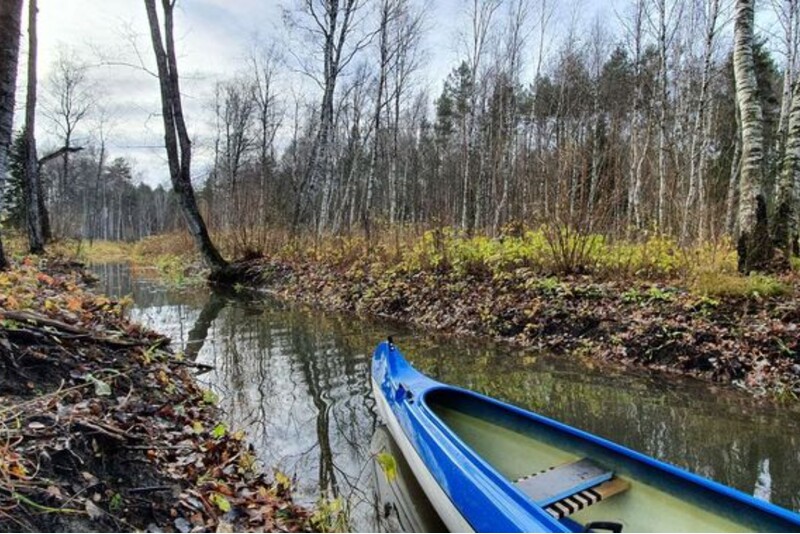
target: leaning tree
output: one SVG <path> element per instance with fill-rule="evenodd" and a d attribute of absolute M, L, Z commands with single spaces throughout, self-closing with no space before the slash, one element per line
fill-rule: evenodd
<path fill-rule="evenodd" d="M 173 11 L 177 0 L 161 0 L 164 21 L 163 38 L 155 0 L 144 0 L 148 18 L 160 86 L 165 143 L 167 154 L 171 181 L 189 230 L 205 262 L 212 271 L 212 279 L 229 270 L 228 265 L 212 242 L 205 223 L 199 211 L 191 181 L 191 143 L 184 117 L 181 97 L 173 31 L 174 22 Z"/>

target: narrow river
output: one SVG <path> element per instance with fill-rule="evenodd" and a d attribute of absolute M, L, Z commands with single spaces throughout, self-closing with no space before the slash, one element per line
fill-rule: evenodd
<path fill-rule="evenodd" d="M 103 265 L 93 268 L 102 279 L 100 289 L 113 296 L 133 295 L 132 318 L 172 338 L 175 350 L 183 350 L 190 359 L 215 367 L 198 378 L 219 394 L 230 427 L 246 429 L 263 463 L 297 479 L 298 500 L 313 503 L 321 493 L 342 498 L 351 505 L 351 528 L 359 531 L 416 530 L 436 527 L 412 480 L 402 479 L 389 488 L 371 459 L 379 446 L 392 446 L 377 418 L 369 383 L 370 352 L 386 335 L 394 335 L 400 348 L 420 369 L 441 380 L 489 394 L 597 434 L 790 509 L 800 511 L 800 411 L 754 400 L 747 395 L 688 379 L 666 379 L 642 373 L 614 372 L 569 358 L 515 351 L 506 347 L 415 332 L 392 324 L 363 320 L 350 315 L 318 312 L 265 297 L 213 294 L 207 290 L 170 291 L 150 282 L 132 278 L 126 265 Z M 412 500 L 393 497 L 398 486 L 407 487 Z"/>

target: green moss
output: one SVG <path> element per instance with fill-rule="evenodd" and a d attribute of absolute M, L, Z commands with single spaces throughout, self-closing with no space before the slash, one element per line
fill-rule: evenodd
<path fill-rule="evenodd" d="M 752 274 L 748 276 L 743 276 L 735 274 L 707 272 L 700 275 L 694 286 L 694 290 L 701 295 L 712 297 L 750 297 L 755 298 L 784 296 L 792 290 L 788 285 L 773 276 L 761 274 Z"/>

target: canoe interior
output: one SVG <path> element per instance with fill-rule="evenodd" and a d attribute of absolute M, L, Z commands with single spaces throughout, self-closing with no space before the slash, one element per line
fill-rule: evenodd
<path fill-rule="evenodd" d="M 614 521 L 624 524 L 624 532 L 696 532 L 797 531 L 797 525 L 756 508 L 641 462 L 635 461 L 621 453 L 572 435 L 558 428 L 533 420 L 507 408 L 460 391 L 441 389 L 428 392 L 424 402 L 461 440 L 510 481 L 556 466 L 587 458 L 614 472 L 616 476 L 630 483 L 629 489 L 571 515 L 564 525 L 569 525 L 571 520 L 584 524 L 594 521 Z"/>

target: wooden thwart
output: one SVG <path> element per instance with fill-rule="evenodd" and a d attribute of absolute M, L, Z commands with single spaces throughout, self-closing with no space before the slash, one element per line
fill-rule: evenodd
<path fill-rule="evenodd" d="M 544 508 L 555 518 L 559 519 L 566 517 L 600 501 L 627 490 L 630 486 L 628 482 L 618 478 L 614 478 L 596 487 L 581 491 L 573 495 L 560 500 Z"/>
<path fill-rule="evenodd" d="M 546 509 L 550 514 L 557 518 L 565 517 L 604 499 L 628 489 L 629 483 L 614 477 L 613 472 L 607 470 L 588 459 L 584 459 L 551 468 L 515 481 L 515 485 L 535 502 Z"/>
<path fill-rule="evenodd" d="M 607 470 L 585 458 L 580 460 L 558 466 L 530 476 L 519 479 L 514 484 L 534 501 L 541 506 L 545 507 L 557 501 L 586 489 L 596 486 L 612 478 L 613 472 Z"/>

